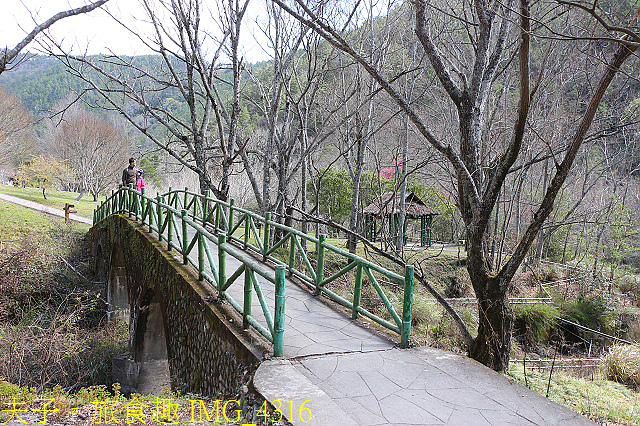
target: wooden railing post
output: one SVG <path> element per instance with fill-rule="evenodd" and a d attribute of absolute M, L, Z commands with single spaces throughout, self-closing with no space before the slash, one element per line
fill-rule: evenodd
<path fill-rule="evenodd" d="M 404 300 L 403 307 L 402 327 L 401 334 L 401 347 L 405 348 L 409 346 L 410 333 L 411 329 L 412 313 L 413 288 L 414 274 L 414 266 L 406 265 L 405 270 Z"/>
<path fill-rule="evenodd" d="M 157 216 L 158 238 L 159 241 L 162 241 L 163 239 L 161 230 L 164 223 L 164 219 L 163 221 L 161 202 L 163 205 L 164 201 L 164 197 L 160 196 L 158 193 L 156 198 L 157 202 L 156 211 Z"/>
<path fill-rule="evenodd" d="M 244 288 L 243 321 L 243 328 L 248 329 L 250 324 L 249 323 L 249 317 L 252 313 L 252 283 L 251 274 L 254 272 L 245 266 L 244 273 Z"/>
<path fill-rule="evenodd" d="M 295 241 L 296 236 L 292 233 L 289 233 L 289 246 L 290 244 L 289 251 L 289 269 L 288 274 L 291 278 L 294 269 L 295 255 L 296 246 Z"/>
<path fill-rule="evenodd" d="M 167 226 L 167 237 L 168 251 L 171 251 L 173 246 L 173 235 L 174 229 L 173 212 L 169 209 L 167 209 L 166 221 L 167 220 L 168 221 Z"/>
<path fill-rule="evenodd" d="M 184 194 L 183 205 L 183 209 L 186 209 L 188 204 L 188 187 L 185 187 L 184 192 L 185 192 Z M 176 204 L 176 209 L 177 207 L 177 202 Z"/>
<path fill-rule="evenodd" d="M 217 233 L 219 229 L 220 222 L 220 218 L 221 214 L 220 213 L 222 206 L 220 203 L 216 203 L 216 208 L 215 206 L 216 211 L 214 227 L 214 231 Z"/>
<path fill-rule="evenodd" d="M 318 239 L 319 239 L 317 250 L 317 256 L 316 277 L 315 288 L 314 295 L 321 295 L 321 284 L 324 278 L 324 267 L 325 249 L 324 245 L 327 237 L 325 234 L 321 234 Z"/>
<path fill-rule="evenodd" d="M 358 319 L 358 312 L 356 308 L 360 306 L 362 286 L 363 272 L 363 268 L 361 263 L 358 263 L 357 265 L 355 281 L 354 295 L 352 313 L 352 319 Z"/>
<path fill-rule="evenodd" d="M 274 326 L 274 334 L 273 338 L 274 346 L 274 357 L 283 357 L 284 330 L 285 316 L 285 267 L 281 265 L 276 267 L 275 278 L 275 303 Z"/>
<path fill-rule="evenodd" d="M 199 281 L 202 281 L 204 279 L 205 259 L 205 237 L 201 232 L 197 231 L 198 243 L 198 261 Z"/>
<path fill-rule="evenodd" d="M 145 188 L 141 188 L 141 195 L 138 196 L 136 193 L 136 196 L 139 197 L 140 203 L 140 211 L 141 221 L 144 226 L 145 224 L 146 212 L 145 205 L 145 201 L 144 196 L 145 192 Z"/>
<path fill-rule="evenodd" d="M 247 251 L 249 236 L 250 238 L 250 224 L 252 219 L 250 215 L 246 212 L 244 215 L 244 224 L 245 222 L 244 229 L 244 240 L 243 249 Z"/>
<path fill-rule="evenodd" d="M 146 214 L 148 215 L 149 231 L 153 233 L 153 221 L 154 223 L 153 216 L 153 203 L 150 199 L 145 201 L 146 205 Z"/>
<path fill-rule="evenodd" d="M 189 245 L 188 232 L 188 227 L 186 219 L 188 213 L 186 209 L 181 210 L 182 234 L 182 244 L 183 264 L 188 264 L 188 253 L 187 253 Z"/>
<path fill-rule="evenodd" d="M 222 289 L 226 283 L 226 253 L 222 247 L 227 241 L 226 235 L 222 234 L 218 236 L 218 271 L 219 275 L 218 280 L 219 299 L 221 302 L 224 298 Z"/>

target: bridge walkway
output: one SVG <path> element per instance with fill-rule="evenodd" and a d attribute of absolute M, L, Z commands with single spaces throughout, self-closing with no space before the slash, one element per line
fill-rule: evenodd
<path fill-rule="evenodd" d="M 285 305 L 284 357 L 277 359 L 267 359 L 260 366 L 254 378 L 254 387 L 267 399 L 276 405 L 281 404 L 284 416 L 295 424 L 307 419 L 309 409 L 312 417 L 307 425 L 329 426 L 368 425 L 588 425 L 593 423 L 577 413 L 551 401 L 534 391 L 520 385 L 466 357 L 429 347 L 401 349 L 363 324 L 334 309 L 318 297 L 287 279 Z M 265 282 L 261 286 L 272 311 L 275 291 L 273 283 Z M 242 300 L 242 276 L 227 291 L 237 300 Z M 226 259 L 228 270 L 237 270 L 243 263 L 230 256 Z M 210 243 L 209 249 L 217 256 L 217 246 Z M 261 309 L 255 298 L 252 302 L 254 311 Z"/>

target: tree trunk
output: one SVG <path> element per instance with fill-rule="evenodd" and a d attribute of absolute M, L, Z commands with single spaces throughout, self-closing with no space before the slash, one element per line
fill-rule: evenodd
<path fill-rule="evenodd" d="M 507 292 L 500 292 L 501 285 L 496 279 L 487 279 L 482 283 L 475 285 L 478 301 L 479 324 L 477 337 L 469 352 L 472 358 L 497 371 L 504 371 L 508 368 L 511 349 L 511 339 L 514 316 L 508 301 Z"/>
<path fill-rule="evenodd" d="M 306 178 L 307 164 L 307 158 L 303 159 L 303 164 L 301 168 L 302 195 L 301 202 L 301 210 L 307 212 L 307 193 L 306 184 L 307 176 Z M 301 230 L 304 234 L 308 234 L 308 222 L 303 218 L 301 225 Z M 305 252 L 307 251 L 307 239 L 302 239 L 301 243 L 302 247 Z M 304 152 L 307 146 L 305 142 L 306 138 L 302 138 L 302 151 Z M 316 238 L 318 238 L 318 234 L 316 234 Z"/>
<path fill-rule="evenodd" d="M 359 162 L 352 188 L 352 204 L 349 223 L 349 229 L 354 233 L 347 235 L 347 247 L 349 252 L 355 254 L 357 251 L 357 247 L 358 239 L 354 234 L 357 234 L 359 231 L 358 223 L 359 217 L 361 181 L 362 171 L 361 163 Z"/>

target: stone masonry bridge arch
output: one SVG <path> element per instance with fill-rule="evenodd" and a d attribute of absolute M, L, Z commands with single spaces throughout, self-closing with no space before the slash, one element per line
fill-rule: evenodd
<path fill-rule="evenodd" d="M 106 291 L 109 317 L 129 322 L 129 344 L 131 357 L 116 360 L 114 366 L 129 375 L 129 383 L 123 383 L 123 389 L 151 393 L 164 386 L 205 395 L 213 395 L 217 392 L 232 394 L 247 381 L 246 375 L 253 371 L 268 349 L 256 338 L 255 333 L 245 336 L 240 328 L 232 327 L 228 319 L 233 317 L 240 325 L 243 319 L 226 307 L 204 301 L 210 294 L 187 267 L 137 223 L 121 215 L 113 215 L 93 227 L 91 231 L 96 271 L 106 279 Z"/>

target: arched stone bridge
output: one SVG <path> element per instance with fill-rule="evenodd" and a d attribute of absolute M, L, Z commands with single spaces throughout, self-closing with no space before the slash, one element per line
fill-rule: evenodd
<path fill-rule="evenodd" d="M 190 267 L 184 265 L 161 243 L 135 222 L 121 215 L 114 215 L 92 227 L 95 267 L 107 282 L 106 290 L 110 316 L 128 321 L 130 329 L 129 344 L 135 364 L 122 360 L 117 360 L 131 376 L 128 386 L 137 388 L 140 392 L 153 392 L 163 385 L 212 396 L 218 391 L 231 394 L 247 381 L 247 377 L 268 350 L 261 341 L 250 334 L 242 338 L 242 318 L 226 306 L 210 302 L 212 295 L 194 275 Z M 136 368 L 141 368 L 139 376 L 142 382 L 138 383 Z"/>
<path fill-rule="evenodd" d="M 467 424 L 592 424 L 588 419 L 523 387 L 465 357 L 429 348 L 400 349 L 409 342 L 412 277 L 410 267 L 402 277 L 327 245 L 322 237 L 317 240 L 246 211 L 189 191 L 173 191 L 154 199 L 125 187 L 109 197 L 95 213 L 92 235 L 96 269 L 106 281 L 110 316 L 129 320 L 131 357 L 114 359 L 114 369 L 121 369 L 120 379 L 139 392 L 157 392 L 159 384 L 204 395 L 237 394 L 243 389 L 253 389 L 282 410 L 288 420 L 296 422 L 307 420 L 313 425 Z M 362 284 L 371 285 L 389 310 L 390 322 L 376 316 L 359 306 Z M 380 276 L 406 284 L 402 312 L 398 314 L 378 283 Z M 356 273 L 350 301 L 331 291 L 326 284 L 354 268 Z M 327 249 L 346 256 L 345 268 L 329 277 L 324 276 L 324 253 Z M 356 319 L 364 315 L 392 332 L 390 341 Z M 324 294 L 346 308 L 338 312 L 312 293 Z M 304 289 L 283 278 L 285 270 L 310 289 Z M 281 262 L 272 254 L 286 247 L 289 263 Z M 279 265 L 275 271 L 262 261 Z M 280 233 L 275 244 L 273 233 Z"/>

